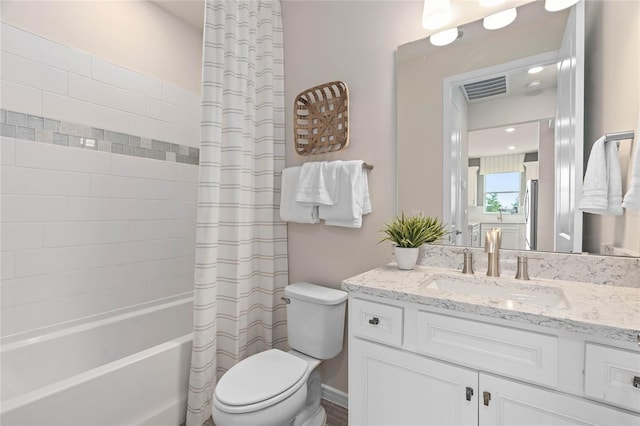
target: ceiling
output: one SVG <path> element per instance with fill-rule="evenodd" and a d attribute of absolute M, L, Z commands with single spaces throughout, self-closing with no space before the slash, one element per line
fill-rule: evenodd
<path fill-rule="evenodd" d="M 531 122 L 487 129 L 472 131 L 468 132 L 468 154 L 469 158 L 476 158 L 486 156 L 495 156 L 538 151 L 539 131 L 539 122 Z M 514 132 L 506 132 L 505 128 L 514 128 Z M 513 145 L 514 149 L 508 149 L 506 148 Z"/>

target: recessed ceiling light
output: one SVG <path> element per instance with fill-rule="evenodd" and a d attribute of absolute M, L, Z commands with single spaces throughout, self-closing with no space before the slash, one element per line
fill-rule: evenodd
<path fill-rule="evenodd" d="M 545 68 L 541 66 L 537 66 L 529 69 L 528 72 L 530 74 L 535 74 L 540 72 Z"/>
<path fill-rule="evenodd" d="M 511 150 L 515 150 L 515 146 L 511 145 L 513 146 L 508 146 L 507 149 Z"/>
<path fill-rule="evenodd" d="M 510 128 L 506 128 L 505 131 L 506 132 L 510 133 L 515 131 L 516 129 L 513 127 L 508 127 Z"/>
<path fill-rule="evenodd" d="M 527 85 L 527 89 L 537 89 L 541 87 L 542 85 L 542 83 L 541 82 L 536 80 L 531 82 Z"/>

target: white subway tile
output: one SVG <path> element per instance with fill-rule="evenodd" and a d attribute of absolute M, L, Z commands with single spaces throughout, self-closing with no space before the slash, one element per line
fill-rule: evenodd
<path fill-rule="evenodd" d="M 1 69 L 1 73 L 3 80 L 38 89 L 61 94 L 67 94 L 67 72 L 56 68 L 18 56 L 3 51 L 0 56 Z"/>
<path fill-rule="evenodd" d="M 170 104 L 149 98 L 146 98 L 146 116 L 155 119 L 170 123 L 181 127 L 185 129 L 192 129 L 197 128 L 198 124 L 194 124 L 192 116 L 198 113 L 189 110 L 183 107 Z"/>
<path fill-rule="evenodd" d="M 1 292 L 2 310 L 10 307 L 64 297 L 75 294 L 86 292 L 91 288 L 92 276 L 92 269 L 82 270 L 62 273 L 41 275 L 7 280 L 2 283 Z"/>
<path fill-rule="evenodd" d="M 158 180 L 105 175 L 94 175 L 91 176 L 91 195 L 95 197 L 112 198 L 127 198 L 150 199 L 158 199 L 162 198 L 162 181 Z"/>
<path fill-rule="evenodd" d="M 69 74 L 69 97 L 78 99 L 95 104 L 133 113 L 140 114 L 145 114 L 145 96 L 110 85 L 83 77 Z"/>
<path fill-rule="evenodd" d="M 1 244 L 0 249 L 4 251 L 7 250 L 16 250 L 42 248 L 43 246 L 43 223 L 1 223 L 0 228 Z"/>
<path fill-rule="evenodd" d="M 176 243 L 177 244 L 176 249 L 176 256 L 188 256 L 195 257 L 195 246 L 196 242 L 195 237 L 195 226 L 191 231 L 193 237 L 178 239 Z"/>
<path fill-rule="evenodd" d="M 141 303 L 149 300 L 147 283 L 138 285 L 113 288 L 97 292 L 85 293 L 72 296 L 35 303 L 17 306 L 2 310 L 2 335 L 5 336 L 92 315 L 98 314 Z"/>
<path fill-rule="evenodd" d="M 140 94 L 158 99 L 162 99 L 162 82 L 147 76 L 96 57 L 92 57 L 92 77 L 96 80 L 109 84 Z"/>
<path fill-rule="evenodd" d="M 148 213 L 148 208 L 144 200 L 132 199 L 89 198 L 78 198 L 74 197 L 69 199 L 69 219 L 76 221 L 113 221 L 143 219 Z"/>
<path fill-rule="evenodd" d="M 147 117 L 133 114 L 128 117 L 130 133 L 132 134 L 167 142 L 185 145 L 187 136 L 185 130 L 179 126 L 169 123 Z"/>
<path fill-rule="evenodd" d="M 65 220 L 69 218 L 68 199 L 64 197 L 36 196 L 8 195 L 2 195 L 1 215 L 1 219 L 3 223 L 18 222 L 47 221 L 54 221 Z"/>
<path fill-rule="evenodd" d="M 81 75 L 89 76 L 91 67 L 90 55 L 17 28 L 3 23 L 1 28 L 2 50 L 8 52 Z"/>
<path fill-rule="evenodd" d="M 193 291 L 194 275 L 192 272 L 191 274 L 182 276 L 165 278 L 157 282 L 148 284 L 149 288 L 148 292 L 150 300 L 159 299 L 175 295 L 192 292 Z"/>
<path fill-rule="evenodd" d="M 116 243 L 112 245 L 113 249 L 113 264 L 117 264 L 149 261 L 154 260 L 158 260 L 171 258 L 175 256 L 176 246 L 175 240 L 160 240 L 120 243 Z"/>
<path fill-rule="evenodd" d="M 185 257 L 175 257 L 171 259 L 167 259 L 162 261 L 163 267 L 162 269 L 164 278 L 188 275 L 194 271 L 195 258 L 188 256 Z"/>
<path fill-rule="evenodd" d="M 71 149 L 67 147 L 26 141 L 16 141 L 16 165 L 24 167 L 59 170 L 73 172 L 101 173 L 105 174 L 110 173 L 111 167 L 111 154 L 103 152 L 80 149 Z"/>
<path fill-rule="evenodd" d="M 162 261 L 149 261 L 147 262 L 141 262 L 126 264 L 113 265 L 102 268 L 96 268 L 92 270 L 92 284 L 95 289 L 99 289 L 129 285 L 133 285 L 145 282 L 149 282 L 159 280 L 162 276 Z"/>
<path fill-rule="evenodd" d="M 194 201 L 169 201 L 147 200 L 147 212 L 145 216 L 149 219 L 190 219 L 196 217 L 197 209 L 197 203 Z"/>
<path fill-rule="evenodd" d="M 11 110 L 36 115 L 42 115 L 42 91 L 40 90 L 6 81 L 2 80 L 0 83 L 0 104 L 3 109 Z"/>
<path fill-rule="evenodd" d="M 42 96 L 42 115 L 59 120 L 68 121 L 124 133 L 129 133 L 129 127 L 128 125 L 130 113 L 115 109 L 47 92 L 44 92 Z"/>
<path fill-rule="evenodd" d="M 139 241 L 161 239 L 175 239 L 189 237 L 192 235 L 189 220 L 144 220 L 140 221 L 135 221 L 131 223 L 131 241 Z"/>
<path fill-rule="evenodd" d="M 176 163 L 121 155 L 113 155 L 112 162 L 111 174 L 117 176 L 122 176 L 139 178 L 158 179 L 166 179 L 171 180 L 176 178 Z"/>
<path fill-rule="evenodd" d="M 163 82 L 162 100 L 169 103 L 181 106 L 183 107 L 199 113 L 200 109 L 201 98 L 200 93 L 194 93 L 166 82 Z"/>
<path fill-rule="evenodd" d="M 68 172 L 20 167 L 4 166 L 1 171 L 1 192 L 5 194 L 44 195 L 53 195 L 88 196 L 90 193 L 90 175 L 82 173 Z"/>
<path fill-rule="evenodd" d="M 166 200 L 186 200 L 197 201 L 198 197 L 198 187 L 196 183 L 190 182 L 162 181 L 162 198 Z"/>
<path fill-rule="evenodd" d="M 176 163 L 176 175 L 175 180 L 183 182 L 191 182 L 197 184 L 199 181 L 199 169 L 197 166 L 180 163 Z"/>
<path fill-rule="evenodd" d="M 126 221 L 106 221 L 94 222 L 77 221 L 73 222 L 50 222 L 44 224 L 44 247 L 55 247 L 111 243 L 129 241 L 130 233 L 130 223 Z"/>
<path fill-rule="evenodd" d="M 18 277 L 70 271 L 105 266 L 111 263 L 111 246 L 107 244 L 103 245 L 94 245 L 52 248 L 18 251 L 16 253 L 16 276 Z"/>
<path fill-rule="evenodd" d="M 11 278 L 15 277 L 15 251 L 2 251 L 0 254 L 0 277 L 3 281 Z"/>
<path fill-rule="evenodd" d="M 4 137 L 0 137 L 0 164 L 5 165 L 15 165 L 15 145 L 16 141 L 12 138 Z"/>

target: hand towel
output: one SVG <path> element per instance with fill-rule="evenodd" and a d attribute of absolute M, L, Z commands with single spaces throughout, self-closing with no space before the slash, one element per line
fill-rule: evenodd
<path fill-rule="evenodd" d="M 319 206 L 319 217 L 325 220 L 325 224 L 331 226 L 338 226 L 352 228 L 360 228 L 362 225 L 362 216 L 372 211 L 369 194 L 368 185 L 368 177 L 366 172 L 362 167 L 363 162 L 360 160 L 344 161 L 340 168 L 338 183 L 338 202 L 332 206 Z"/>
<path fill-rule="evenodd" d="M 605 142 L 605 138 L 601 137 L 594 144 L 591 150 L 584 179 L 582 193 L 582 197 L 579 203 L 578 208 L 588 213 L 604 215 L 620 215 L 623 213 L 622 206 L 621 171 L 617 147 L 615 142 Z"/>
<path fill-rule="evenodd" d="M 640 211 L 640 136 L 640 113 L 639 113 L 637 129 L 635 133 L 635 137 L 633 143 L 635 146 L 635 152 L 632 157 L 631 172 L 631 178 L 628 190 L 624 197 L 622 205 L 624 208 L 637 211 Z"/>
<path fill-rule="evenodd" d="M 288 222 L 309 223 L 319 223 L 317 206 L 296 202 L 295 197 L 299 178 L 301 171 L 301 167 L 286 168 L 282 171 L 281 188 L 280 216 L 282 221 Z"/>
<path fill-rule="evenodd" d="M 308 162 L 303 164 L 298 183 L 295 198 L 297 202 L 307 203 L 321 205 L 334 205 L 337 201 L 337 189 L 338 171 L 343 161 Z"/>

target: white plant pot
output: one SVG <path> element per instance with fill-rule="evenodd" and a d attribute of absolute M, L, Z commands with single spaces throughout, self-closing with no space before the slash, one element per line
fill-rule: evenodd
<path fill-rule="evenodd" d="M 399 269 L 404 270 L 413 270 L 416 264 L 419 252 L 419 248 L 406 248 L 395 246 L 394 248 L 397 265 Z"/>

